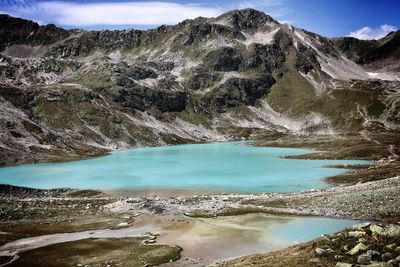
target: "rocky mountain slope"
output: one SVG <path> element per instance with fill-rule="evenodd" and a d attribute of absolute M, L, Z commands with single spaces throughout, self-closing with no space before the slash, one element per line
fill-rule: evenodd
<path fill-rule="evenodd" d="M 278 131 L 294 134 L 330 134 L 338 132 L 355 132 L 374 129 L 385 130 L 398 129 L 400 122 L 400 75 L 399 52 L 400 32 L 395 32 L 378 41 L 363 41 L 348 37 L 331 39 L 285 24 L 281 24 L 266 14 L 252 9 L 231 11 L 216 18 L 200 18 L 185 21 L 173 26 L 162 26 L 152 30 L 142 31 L 137 30 L 101 31 L 65 30 L 52 25 L 41 26 L 33 22 L 0 14 L 0 142 L 1 164 L 73 158 L 100 154 L 112 149 L 131 147 L 193 142 L 224 140 L 248 136 L 257 131 Z"/>

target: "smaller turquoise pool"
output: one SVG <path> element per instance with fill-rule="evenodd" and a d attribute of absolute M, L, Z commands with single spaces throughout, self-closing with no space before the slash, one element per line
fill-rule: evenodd
<path fill-rule="evenodd" d="M 133 149 L 114 152 L 108 156 L 85 160 L 62 163 L 28 164 L 11 167 L 0 168 L 0 183 L 39 188 L 58 188 L 62 187 L 79 188 L 110 189 L 188 189 L 221 190 L 247 192 L 283 192 L 322 188 L 330 186 L 323 181 L 324 177 L 340 174 L 347 171 L 343 169 L 325 168 L 326 165 L 343 164 L 357 164 L 368 163 L 367 161 L 345 160 L 306 160 L 282 159 L 281 156 L 302 154 L 312 152 L 311 150 L 287 148 L 257 147 L 248 146 L 242 142 L 221 142 L 223 143 L 202 144 Z"/>

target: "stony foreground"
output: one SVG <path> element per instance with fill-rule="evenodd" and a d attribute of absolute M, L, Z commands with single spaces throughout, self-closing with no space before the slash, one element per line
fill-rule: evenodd
<path fill-rule="evenodd" d="M 349 267 L 358 266 L 393 267 L 400 267 L 400 221 L 396 223 L 378 224 L 371 224 L 369 223 L 357 225 L 352 228 L 336 233 L 322 236 L 322 237 L 307 243 L 291 247 L 282 251 L 274 252 L 266 254 L 258 254 L 220 263 L 219 266 L 321 266 Z"/>
<path fill-rule="evenodd" d="M 8 186 L 0 186 L 0 228 L 2 232 L 0 239 L 2 244 L 22 238 L 39 235 L 99 229 L 128 227 L 134 225 L 136 216 L 142 217 L 151 216 L 180 218 L 185 215 L 191 217 L 209 217 L 259 212 L 282 215 L 308 215 L 378 220 L 392 218 L 396 221 L 400 216 L 400 177 L 347 186 L 340 186 L 322 190 L 313 190 L 291 193 L 270 193 L 254 194 L 212 193 L 200 195 L 184 195 L 171 192 L 161 197 L 158 191 L 157 196 L 150 193 L 142 195 L 137 192 L 131 192 L 132 197 L 120 197 L 93 190 L 76 190 L 68 189 L 42 190 Z M 396 266 L 399 254 L 399 236 L 400 226 L 396 224 L 381 226 L 374 224 L 331 235 L 278 252 L 274 252 L 266 255 L 249 256 L 239 260 L 222 263 L 223 266 L 334 266 L 338 262 L 349 264 L 380 262 L 381 266 Z M 179 259 L 179 252 L 168 246 L 162 246 L 155 252 L 158 256 L 145 257 L 147 262 L 159 263 Z M 32 255 L 57 251 L 63 251 L 64 245 L 59 244 L 23 253 L 24 260 L 17 260 L 14 264 L 21 263 Z M 123 250 L 138 246 L 141 242 L 116 239 L 114 246 L 121 244 Z M 116 255 L 110 254 L 107 258 L 110 266 L 126 266 L 128 259 L 113 265 L 111 259 Z M 189 264 L 179 260 L 174 266 L 180 266 Z M 95 247 L 102 242 L 87 245 Z M 71 247 L 80 246 L 82 240 Z M 99 261 L 93 266 L 101 265 Z M 285 261 L 275 261 L 280 258 Z M 140 248 L 144 251 L 148 248 Z"/>

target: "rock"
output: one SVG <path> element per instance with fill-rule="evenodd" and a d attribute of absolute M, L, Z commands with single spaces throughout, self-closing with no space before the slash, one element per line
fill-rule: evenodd
<path fill-rule="evenodd" d="M 399 262 L 396 260 L 390 260 L 386 262 L 386 266 L 389 267 L 397 267 L 399 266 Z"/>
<path fill-rule="evenodd" d="M 267 24 L 274 24 L 278 22 L 271 17 L 262 12 L 249 8 L 245 9 L 239 10 L 233 10 L 221 15 L 216 19 L 224 20 L 229 25 L 235 29 L 240 30 L 255 30 L 261 28 Z"/>
<path fill-rule="evenodd" d="M 393 237 L 400 236 L 400 225 L 391 224 L 391 225 L 384 226 L 372 225 L 370 227 L 371 232 L 376 235 L 380 235 L 384 236 Z"/>
<path fill-rule="evenodd" d="M 317 255 L 321 256 L 325 256 L 329 254 L 329 253 L 326 249 L 320 248 L 316 248 L 315 251 Z"/>
<path fill-rule="evenodd" d="M 384 231 L 384 228 L 382 226 L 376 225 L 372 225 L 371 224 L 370 229 L 372 233 L 373 234 L 377 235 L 381 235 Z"/>
<path fill-rule="evenodd" d="M 365 222 L 367 223 L 363 223 L 357 224 L 352 226 L 353 229 L 362 230 L 363 230 L 364 227 L 367 227 L 371 225 L 371 223 L 369 222 Z"/>
<path fill-rule="evenodd" d="M 360 243 L 358 244 L 354 247 L 354 248 L 350 250 L 347 254 L 351 255 L 355 255 L 362 252 L 367 250 L 368 249 L 368 245 L 367 247 L 364 243 Z"/>
<path fill-rule="evenodd" d="M 204 89 L 212 87 L 215 83 L 216 82 L 221 79 L 221 75 L 215 74 L 208 72 L 201 72 L 199 73 L 195 73 L 190 79 L 187 83 L 188 87 L 193 90 L 197 90 Z"/>
<path fill-rule="evenodd" d="M 368 265 L 365 266 L 372 267 L 387 267 L 386 263 L 379 262 L 375 262 L 373 263 L 372 263 Z"/>
<path fill-rule="evenodd" d="M 392 253 L 388 252 L 384 253 L 382 256 L 382 260 L 387 261 L 391 260 L 395 257 L 394 256 Z"/>
<path fill-rule="evenodd" d="M 127 69 L 125 75 L 135 80 L 141 80 L 149 78 L 153 78 L 153 79 L 157 78 L 157 74 L 153 71 L 155 70 L 139 67 L 135 67 L 131 69 Z"/>
<path fill-rule="evenodd" d="M 364 238 L 359 238 L 358 241 L 358 243 L 365 243 L 368 241 Z"/>
<path fill-rule="evenodd" d="M 187 96 L 185 92 L 175 92 L 164 90 L 153 89 L 137 85 L 133 88 L 119 90 L 113 97 L 113 101 L 118 102 L 124 107 L 128 107 L 139 110 L 144 111 L 148 109 L 153 108 L 157 109 L 162 112 L 177 112 L 185 110 L 187 101 Z"/>
<path fill-rule="evenodd" d="M 362 264 L 364 265 L 372 263 L 371 262 L 371 256 L 366 253 L 363 254 L 359 256 L 358 255 L 357 263 Z"/>
<path fill-rule="evenodd" d="M 335 255 L 334 258 L 336 260 L 342 260 L 344 257 L 345 256 L 339 255 Z"/>
<path fill-rule="evenodd" d="M 364 265 L 370 264 L 375 261 L 379 258 L 380 254 L 378 251 L 372 250 L 370 250 L 365 253 L 359 256 L 357 260 L 357 261 L 359 264 Z"/>
<path fill-rule="evenodd" d="M 275 83 L 275 79 L 271 75 L 265 74 L 261 77 L 252 79 L 242 78 L 232 78 L 228 79 L 225 83 L 216 89 L 206 94 L 202 99 L 201 104 L 199 104 L 197 109 L 202 111 L 207 110 L 211 106 L 217 109 L 218 112 L 222 113 L 228 108 L 236 107 L 242 105 L 255 105 L 256 101 L 264 97 L 268 94 L 270 87 Z"/>
<path fill-rule="evenodd" d="M 392 237 L 400 237 L 400 225 L 396 224 L 391 224 L 393 225 L 390 225 L 386 227 L 385 228 L 386 232 L 385 232 L 387 236 Z"/>
<path fill-rule="evenodd" d="M 351 267 L 354 265 L 347 263 L 337 262 L 339 263 L 336 263 L 335 267 Z"/>
<path fill-rule="evenodd" d="M 348 231 L 348 236 L 353 237 L 358 237 L 356 238 L 364 236 L 367 234 L 363 231 L 350 231 L 349 233 Z"/>
<path fill-rule="evenodd" d="M 300 53 L 296 54 L 295 63 L 295 65 L 296 69 L 306 74 L 310 71 L 315 67 L 320 67 L 320 66 L 315 53 L 312 49 L 308 48 L 303 45 L 302 44 L 299 48 Z"/>
<path fill-rule="evenodd" d="M 395 250 L 396 248 L 396 243 L 392 243 L 394 244 L 387 245 L 386 248 L 390 250 Z"/>
<path fill-rule="evenodd" d="M 308 261 L 310 262 L 317 263 L 321 261 L 319 258 L 312 258 Z"/>
<path fill-rule="evenodd" d="M 218 49 L 211 52 L 205 57 L 204 61 L 205 65 L 209 66 L 212 70 L 217 71 L 225 71 L 223 72 L 231 71 L 235 71 L 239 70 L 239 66 L 241 62 L 241 59 L 239 54 L 238 51 L 233 48 L 229 47 L 224 47 L 219 49 Z"/>

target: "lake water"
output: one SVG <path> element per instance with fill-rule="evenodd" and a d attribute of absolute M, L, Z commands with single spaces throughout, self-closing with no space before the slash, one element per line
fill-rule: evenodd
<path fill-rule="evenodd" d="M 237 257 L 243 255 L 272 251 L 281 249 L 297 243 L 311 240 L 325 233 L 338 231 L 356 224 L 361 221 L 308 217 L 293 217 L 271 216 L 257 213 L 235 216 L 224 216 L 213 218 L 183 218 L 188 222 L 183 224 L 178 221 L 173 221 L 169 218 L 153 218 L 157 222 L 144 220 L 139 226 L 113 230 L 104 229 L 70 233 L 63 233 L 29 237 L 14 241 L 0 247 L 0 256 L 12 256 L 21 252 L 49 245 L 80 240 L 90 238 L 119 238 L 136 236 L 150 232 L 161 234 L 157 239 L 157 244 L 178 245 L 183 248 L 182 257 L 188 257 L 202 260 L 205 266 L 216 260 Z"/>
<path fill-rule="evenodd" d="M 296 155 L 313 152 L 305 149 L 258 147 L 247 146 L 244 142 L 221 142 L 222 143 L 186 145 L 164 147 L 142 148 L 114 152 L 110 155 L 86 160 L 62 163 L 29 164 L 10 167 L 0 168 L 0 183 L 39 188 L 58 188 L 63 187 L 105 189 L 205 189 L 247 192 L 280 192 L 322 188 L 330 186 L 323 181 L 325 177 L 347 172 L 343 169 L 325 168 L 325 165 L 369 163 L 365 161 L 345 160 L 304 160 L 284 159 L 280 157 L 288 155 Z"/>

